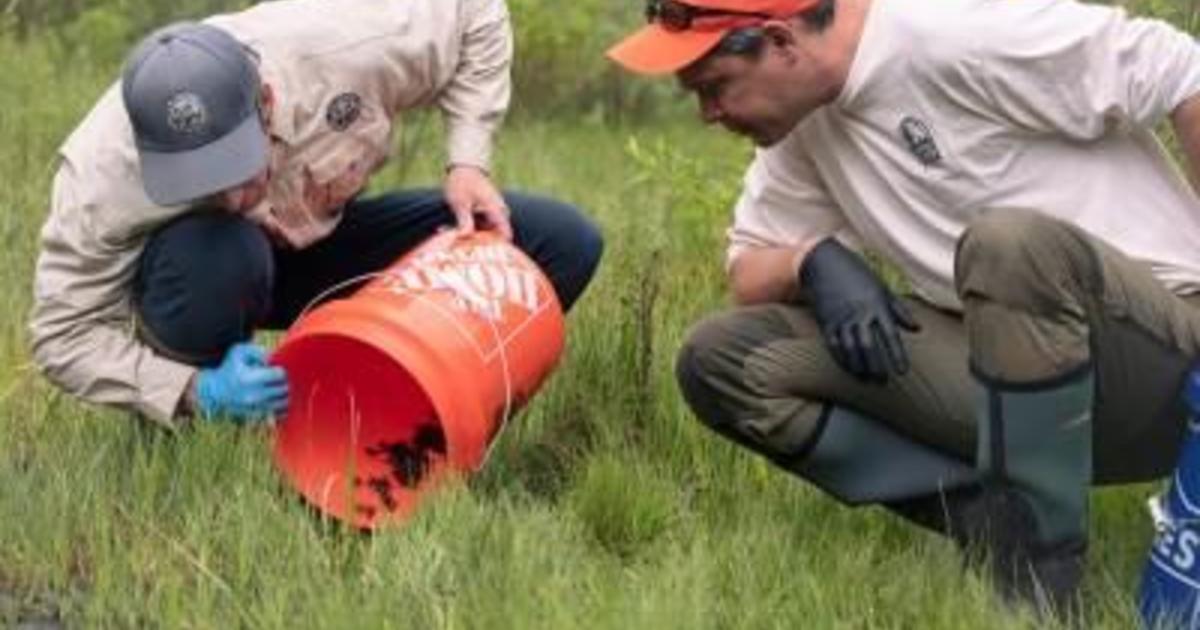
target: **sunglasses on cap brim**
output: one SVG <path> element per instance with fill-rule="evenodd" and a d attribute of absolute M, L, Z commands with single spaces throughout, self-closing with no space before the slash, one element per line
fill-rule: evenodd
<path fill-rule="evenodd" d="M 731 26 L 730 21 L 747 24 L 762 20 L 771 19 L 775 16 L 759 12 L 747 12 L 697 7 L 673 0 L 649 0 L 646 6 L 645 15 L 648 23 L 657 24 L 666 30 L 674 32 L 690 30 L 724 30 Z M 702 20 L 704 24 L 697 23 Z"/>

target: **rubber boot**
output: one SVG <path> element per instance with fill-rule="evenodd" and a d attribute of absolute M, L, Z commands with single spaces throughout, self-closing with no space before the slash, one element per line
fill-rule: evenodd
<path fill-rule="evenodd" d="M 975 374 L 985 389 L 978 442 L 978 464 L 984 476 L 982 500 L 974 502 L 963 515 L 967 531 L 968 554 L 984 550 L 990 559 L 993 581 L 1006 601 L 1030 604 L 1040 611 L 1050 610 L 1069 617 L 1078 616 L 1078 592 L 1083 573 L 1087 542 L 1087 495 L 1092 473 L 1091 451 L 1094 374 L 1089 366 L 1049 382 L 1018 386 L 994 382 Z"/>
<path fill-rule="evenodd" d="M 783 465 L 841 501 L 851 505 L 878 503 L 899 504 L 907 500 L 936 495 L 955 489 L 975 484 L 979 474 L 971 465 L 904 436 L 883 423 L 843 407 L 827 405 L 809 446 L 800 457 Z"/>

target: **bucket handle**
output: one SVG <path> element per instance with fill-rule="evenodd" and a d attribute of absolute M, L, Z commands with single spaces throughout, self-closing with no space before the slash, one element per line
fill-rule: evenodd
<path fill-rule="evenodd" d="M 300 320 L 314 307 L 324 302 L 333 294 L 366 281 L 389 276 L 386 269 L 382 271 L 375 271 L 365 273 L 345 279 L 326 288 L 307 302 L 295 319 L 293 323 Z M 448 229 L 442 229 L 431 238 L 435 239 L 452 231 Z M 431 251 L 440 251 L 449 247 L 444 244 L 433 248 Z"/>
<path fill-rule="evenodd" d="M 500 440 L 502 433 L 507 429 L 513 410 L 513 394 L 512 377 L 504 341 L 496 324 L 490 320 L 486 320 L 495 341 L 504 380 L 505 402 L 500 424 L 489 443 L 478 469 L 482 469 L 488 462 L 496 445 Z M 365 273 L 346 279 L 332 285 L 319 293 L 306 304 L 294 321 L 293 325 L 305 317 L 313 308 L 322 303 L 330 296 L 345 289 L 376 278 L 397 277 L 385 270 Z M 469 334 L 452 314 L 445 311 L 444 307 L 429 298 L 421 292 L 413 291 L 400 286 L 394 286 L 391 290 L 414 297 L 441 314 L 455 326 L 464 337 L 471 338 Z M 443 287 L 457 294 L 457 289 L 452 286 Z"/>

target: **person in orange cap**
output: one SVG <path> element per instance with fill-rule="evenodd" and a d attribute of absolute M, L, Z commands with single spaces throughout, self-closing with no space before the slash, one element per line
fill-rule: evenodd
<path fill-rule="evenodd" d="M 1129 18 L 1121 9 L 1062 0 L 1016 2 L 828 0 L 650 0 L 645 27 L 610 49 L 608 56 L 634 73 L 674 75 L 697 98 L 701 116 L 757 143 L 728 232 L 727 270 L 736 306 L 695 325 L 679 354 L 676 373 L 685 400 L 707 426 L 852 505 L 879 504 L 950 535 L 968 551 L 988 552 L 995 582 L 1006 599 L 1075 612 L 1087 546 L 1088 485 L 1157 479 L 1172 467 L 1186 420 L 1177 392 L 1200 347 L 1200 203 L 1151 132 L 1168 119 L 1182 142 L 1194 182 L 1200 178 L 1200 49 L 1188 35 L 1161 21 Z M 861 255 L 876 254 L 902 272 L 912 295 L 900 296 Z"/>

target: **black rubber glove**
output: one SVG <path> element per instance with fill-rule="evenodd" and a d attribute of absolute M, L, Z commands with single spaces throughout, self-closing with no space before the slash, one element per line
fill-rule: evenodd
<path fill-rule="evenodd" d="M 885 382 L 890 375 L 900 375 L 907 372 L 909 364 L 899 328 L 915 332 L 921 328 L 903 302 L 891 293 L 860 256 L 846 248 L 832 237 L 820 242 L 805 258 L 798 271 L 801 292 L 813 312 L 832 355 L 844 369 L 862 379 Z"/>

